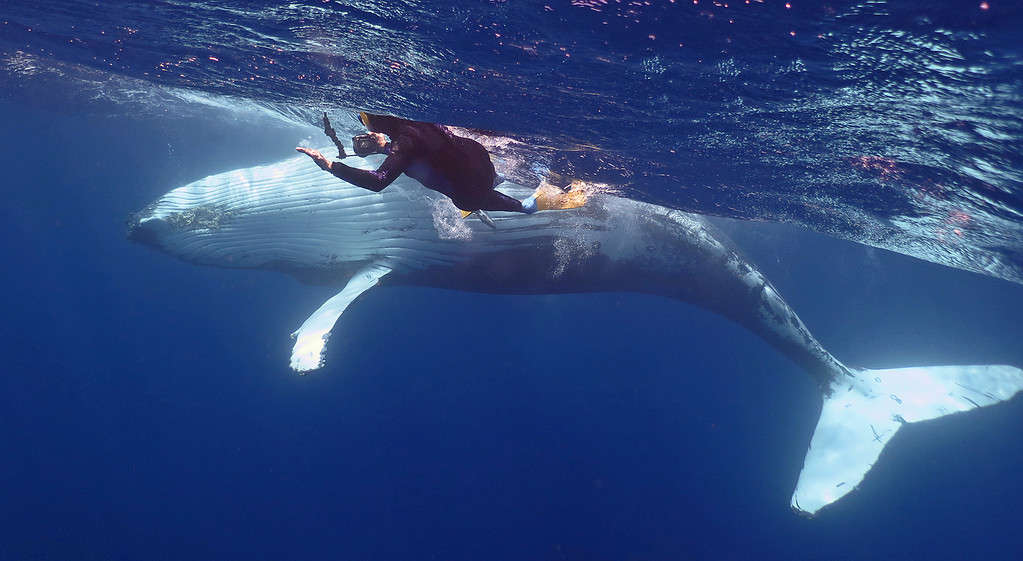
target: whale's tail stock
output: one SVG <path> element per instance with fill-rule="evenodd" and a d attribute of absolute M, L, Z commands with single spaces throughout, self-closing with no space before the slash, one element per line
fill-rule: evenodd
<path fill-rule="evenodd" d="M 935 366 L 869 370 L 850 370 L 833 381 L 824 396 L 822 410 L 807 453 L 791 503 L 794 510 L 802 514 L 811 515 L 855 489 L 876 461 L 887 443 L 903 424 L 923 421 L 994 404 L 1007 400 L 1023 389 L 1023 369 L 1004 365 L 980 366 Z"/>

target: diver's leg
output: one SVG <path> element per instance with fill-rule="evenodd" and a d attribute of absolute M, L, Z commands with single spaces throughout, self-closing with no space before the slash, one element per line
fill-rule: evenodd
<path fill-rule="evenodd" d="M 577 208 L 585 204 L 587 197 L 586 189 L 580 189 L 567 192 L 562 192 L 556 188 L 548 187 L 541 187 L 532 195 L 523 201 L 519 201 L 495 190 L 491 190 L 479 196 L 477 204 L 471 207 L 459 205 L 459 208 L 476 208 L 488 211 L 496 211 L 519 212 L 527 214 L 532 214 L 541 210 L 561 210 Z"/>
<path fill-rule="evenodd" d="M 487 211 L 501 211 L 512 212 L 531 213 L 536 211 L 535 207 L 531 210 L 525 207 L 522 202 L 498 191 L 494 190 L 490 190 L 479 198 L 479 209 Z"/>
<path fill-rule="evenodd" d="M 577 208 L 583 206 L 587 199 L 587 190 L 583 188 L 578 188 L 564 193 L 555 187 L 541 185 L 530 197 L 522 201 L 513 198 L 498 191 L 490 189 L 483 192 L 472 193 L 471 195 L 459 197 L 457 192 L 452 198 L 457 207 L 467 212 L 473 210 L 516 212 L 530 214 L 543 210 L 561 210 Z"/>

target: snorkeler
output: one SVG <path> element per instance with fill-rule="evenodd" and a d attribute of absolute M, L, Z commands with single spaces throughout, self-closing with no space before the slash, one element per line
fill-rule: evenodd
<path fill-rule="evenodd" d="M 331 162 L 317 150 L 300 147 L 295 149 L 311 157 L 320 168 L 347 182 L 375 192 L 381 191 L 403 173 L 430 189 L 448 196 L 465 216 L 476 212 L 487 225 L 494 225 L 481 211 L 504 211 L 531 214 L 541 210 L 578 208 L 586 202 L 585 192 L 579 191 L 560 192 L 552 189 L 540 189 L 522 202 L 494 189 L 500 181 L 485 147 L 473 140 L 455 135 L 442 125 L 408 120 L 386 115 L 372 115 L 362 111 L 359 118 L 371 133 L 353 137 L 355 155 L 388 154 L 376 171 L 355 168 L 338 161 Z M 348 157 L 324 113 L 324 131 L 338 147 L 340 158 Z"/>

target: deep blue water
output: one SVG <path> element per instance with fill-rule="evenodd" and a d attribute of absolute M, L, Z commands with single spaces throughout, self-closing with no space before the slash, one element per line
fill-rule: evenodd
<path fill-rule="evenodd" d="M 721 223 L 837 358 L 864 367 L 1022 362 L 1023 288 L 1020 279 L 1020 12 L 1008 3 L 903 4 L 762 5 L 737 15 L 701 4 L 639 6 L 491 3 L 459 4 L 373 3 L 268 9 L 165 3 L 134 9 L 109 3 L 12 3 L 0 8 L 3 99 L 0 103 L 0 165 L 4 168 L 5 374 L 0 380 L 0 559 L 465 559 L 578 561 L 700 559 L 1017 559 L 1020 553 L 1021 400 L 902 429 L 860 489 L 810 521 L 792 514 L 787 504 L 817 415 L 818 399 L 811 379 L 757 337 L 719 316 L 673 301 L 631 294 L 510 297 L 403 288 L 374 291 L 346 314 L 328 347 L 328 368 L 301 378 L 288 371 L 289 333 L 333 291 L 271 273 L 193 267 L 125 241 L 124 219 L 170 188 L 215 172 L 288 158 L 317 110 L 387 109 L 408 116 L 547 139 L 535 156 L 552 165 L 621 184 L 629 195 L 715 215 L 794 221 L 815 230 L 865 241 L 974 271 L 998 263 L 981 275 L 775 223 Z M 185 60 L 168 73 L 155 68 L 172 56 Z M 514 39 L 497 46 L 481 42 L 497 33 Z M 278 69 L 259 61 L 279 49 Z"/>

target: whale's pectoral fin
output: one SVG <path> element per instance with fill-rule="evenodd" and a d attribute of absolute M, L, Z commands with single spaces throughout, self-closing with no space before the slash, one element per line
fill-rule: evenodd
<path fill-rule="evenodd" d="M 819 421 L 812 438 L 792 500 L 792 506 L 796 511 L 811 515 L 855 489 L 877 460 L 886 444 L 903 424 L 932 419 L 1001 402 L 1010 398 L 1023 388 L 1023 370 L 1011 366 L 989 365 L 985 366 L 938 366 L 854 371 L 852 378 L 844 377 L 833 384 L 831 394 L 825 397 Z"/>
<path fill-rule="evenodd" d="M 323 364 L 322 355 L 326 341 L 336 321 L 352 302 L 356 300 L 360 295 L 377 284 L 381 278 L 391 271 L 389 267 L 379 264 L 375 264 L 362 269 L 353 276 L 341 291 L 329 299 L 304 321 L 301 327 L 291 335 L 296 339 L 293 349 L 290 364 L 293 370 L 302 373 L 319 368 Z"/>

